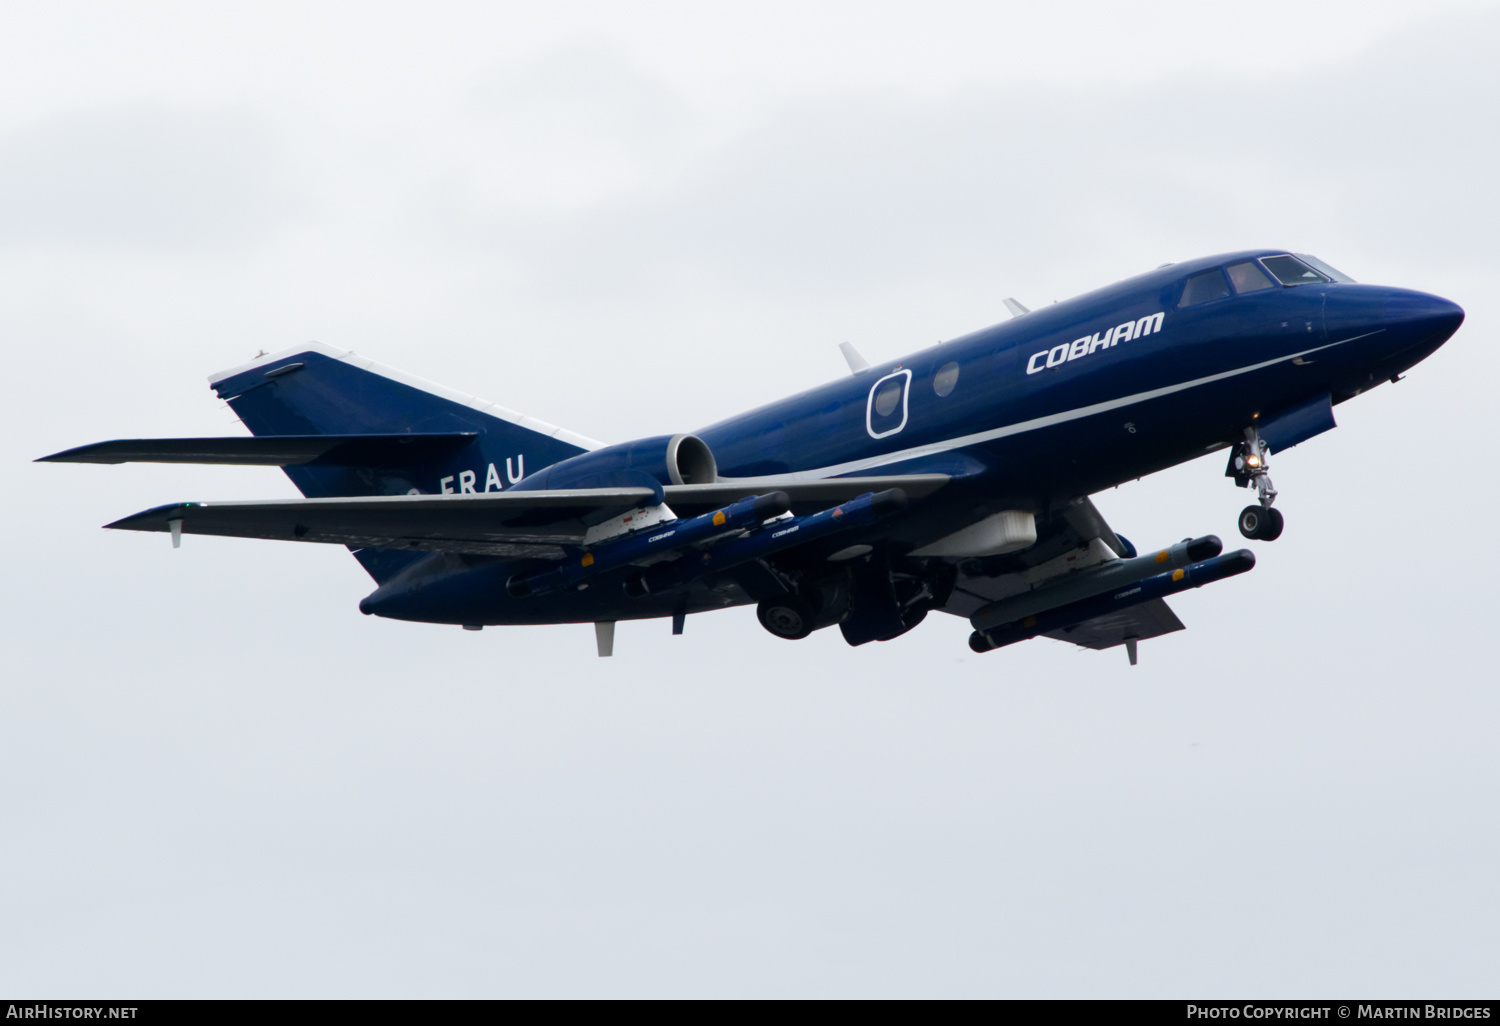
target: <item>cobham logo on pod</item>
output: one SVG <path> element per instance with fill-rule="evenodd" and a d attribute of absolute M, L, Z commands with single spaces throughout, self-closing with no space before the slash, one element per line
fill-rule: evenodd
<path fill-rule="evenodd" d="M 1158 312 L 1133 321 L 1128 321 L 1106 330 L 1082 337 L 1070 343 L 1063 343 L 1032 355 L 1028 361 L 1026 371 L 1028 375 L 1087 356 L 1100 349 L 1106 349 L 1121 342 L 1129 341 L 1161 330 L 1165 312 Z"/>

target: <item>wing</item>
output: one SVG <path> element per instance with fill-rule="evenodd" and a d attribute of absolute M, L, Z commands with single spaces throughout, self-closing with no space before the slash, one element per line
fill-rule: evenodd
<path fill-rule="evenodd" d="M 1033 547 L 1011 555 L 962 564 L 953 592 L 943 610 L 967 618 L 987 603 L 1022 593 L 1055 577 L 1096 565 L 1118 556 L 1134 555 L 1134 550 L 1114 533 L 1090 499 L 1085 498 L 1045 518 L 1038 516 L 1038 541 Z M 1163 600 L 1158 599 L 1115 614 L 1087 621 L 1062 630 L 1048 632 L 1045 636 L 1093 649 L 1103 649 L 1134 641 L 1144 640 L 1185 628 Z"/>
<path fill-rule="evenodd" d="M 113 529 L 166 532 L 176 530 L 183 533 L 422 551 L 443 551 L 504 557 L 563 558 L 563 545 L 580 545 L 590 524 L 655 501 L 655 493 L 646 487 L 562 491 L 518 491 L 481 494 L 419 495 L 207 503 L 181 503 L 153 508 L 106 525 Z"/>
<path fill-rule="evenodd" d="M 211 503 L 181 503 L 153 508 L 105 526 L 118 529 L 338 544 L 351 547 L 450 552 L 503 557 L 564 558 L 566 546 L 582 545 L 589 527 L 659 502 L 657 492 L 647 487 L 565 490 L 515 490 L 477 494 L 388 496 Z M 796 506 L 824 508 L 867 493 L 899 486 L 915 497 L 932 493 L 949 479 L 944 475 L 909 475 L 781 482 L 768 478 L 703 485 L 667 486 L 662 492 L 675 513 L 684 517 L 710 511 L 746 496 L 784 490 Z"/>
<path fill-rule="evenodd" d="M 1114 647 L 1130 641 L 1140 641 L 1185 629 L 1184 625 L 1162 599 L 1155 600 L 1109 615 L 1090 620 L 1062 630 L 1047 632 L 1044 636 L 1097 650 Z"/>

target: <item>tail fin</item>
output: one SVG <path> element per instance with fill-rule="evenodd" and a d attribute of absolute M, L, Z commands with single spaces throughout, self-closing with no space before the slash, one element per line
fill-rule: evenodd
<path fill-rule="evenodd" d="M 474 433 L 471 443 L 401 466 L 287 466 L 282 468 L 302 494 L 310 498 L 503 490 L 533 472 L 602 444 L 493 404 L 437 385 L 332 347 L 311 343 L 211 376 L 210 384 L 255 436 L 296 435 L 383 435 L 413 433 Z M 359 550 L 360 561 L 378 580 L 396 553 Z M 397 563 L 404 565 L 411 554 L 401 553 Z"/>

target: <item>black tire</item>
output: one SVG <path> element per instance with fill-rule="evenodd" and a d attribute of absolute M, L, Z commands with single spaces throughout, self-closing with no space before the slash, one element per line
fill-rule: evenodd
<path fill-rule="evenodd" d="M 1281 512 L 1273 507 L 1264 510 L 1265 517 L 1260 536 L 1261 540 L 1273 541 L 1280 537 L 1284 528 L 1284 518 Z"/>
<path fill-rule="evenodd" d="M 1270 523 L 1267 515 L 1269 511 L 1258 505 L 1252 505 L 1244 508 L 1239 515 L 1238 525 L 1240 533 L 1247 539 L 1258 540 L 1263 539 L 1263 533 Z"/>
<path fill-rule="evenodd" d="M 757 608 L 757 616 L 763 627 L 774 636 L 787 640 L 800 640 L 810 635 L 816 624 L 816 615 L 811 606 L 799 598 L 789 596 L 784 598 L 762 601 Z"/>

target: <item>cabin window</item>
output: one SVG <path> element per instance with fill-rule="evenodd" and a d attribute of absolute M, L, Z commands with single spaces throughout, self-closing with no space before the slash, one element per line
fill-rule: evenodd
<path fill-rule="evenodd" d="M 1289 255 L 1279 255 L 1262 258 L 1261 262 L 1268 271 L 1284 285 L 1290 286 L 1329 282 L 1330 278 L 1296 257 Z"/>
<path fill-rule="evenodd" d="M 945 397 L 953 392 L 959 377 L 960 369 L 957 362 L 950 361 L 940 367 L 933 378 L 933 388 L 938 397 Z"/>
<path fill-rule="evenodd" d="M 1185 284 L 1179 307 L 1188 307 L 1227 297 L 1230 293 L 1222 271 L 1215 269 L 1188 278 Z"/>
<path fill-rule="evenodd" d="M 1236 293 L 1240 294 L 1274 288 L 1275 284 L 1254 261 L 1246 261 L 1227 267 L 1227 273 Z"/>

